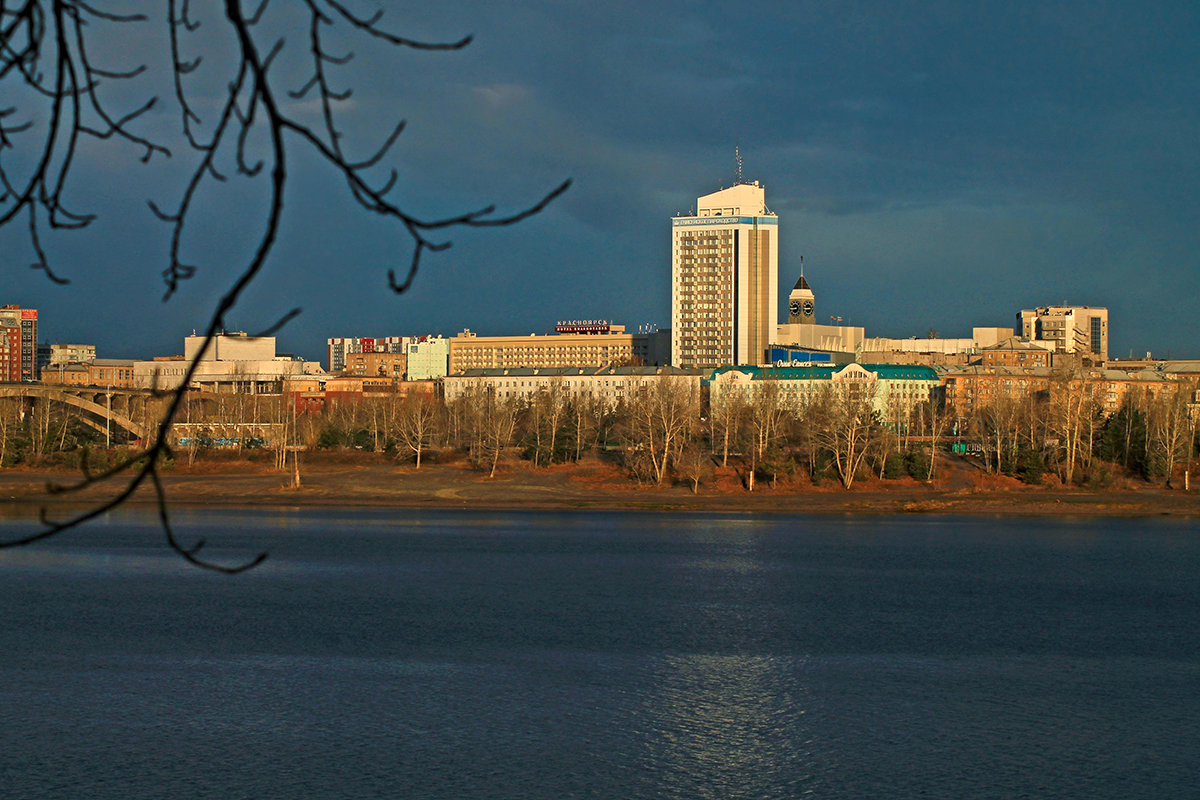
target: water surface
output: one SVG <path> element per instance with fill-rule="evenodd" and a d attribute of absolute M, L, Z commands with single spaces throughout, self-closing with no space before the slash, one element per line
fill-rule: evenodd
<path fill-rule="evenodd" d="M 240 558 L 267 549 L 272 558 L 249 574 L 232 578 L 191 569 L 165 550 L 152 518 L 130 511 L 38 547 L 0 553 L 0 713 L 6 742 L 0 753 L 1 794 L 15 798 L 551 798 L 1022 797 L 1155 798 L 1197 796 L 1196 720 L 1200 711 L 1200 543 L 1190 524 L 1167 521 L 685 515 L 594 513 L 180 511 L 180 535 L 207 538 L 213 557 Z"/>

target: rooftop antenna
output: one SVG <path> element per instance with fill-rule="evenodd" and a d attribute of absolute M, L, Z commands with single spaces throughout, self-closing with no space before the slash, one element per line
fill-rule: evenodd
<path fill-rule="evenodd" d="M 735 185 L 741 185 L 743 182 L 742 158 L 740 154 L 740 149 L 736 144 L 735 147 L 736 179 Z"/>

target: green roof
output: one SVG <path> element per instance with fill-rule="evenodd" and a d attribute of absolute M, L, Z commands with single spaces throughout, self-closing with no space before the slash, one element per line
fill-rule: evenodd
<path fill-rule="evenodd" d="M 750 375 L 751 380 L 830 380 L 834 374 L 845 369 L 851 365 L 822 365 L 789 367 L 727 366 L 715 368 L 707 380 L 711 381 L 719 375 L 729 372 L 736 371 Z M 859 364 L 859 366 L 885 380 L 918 380 L 940 382 L 937 371 L 931 367 L 922 365 L 866 364 Z"/>

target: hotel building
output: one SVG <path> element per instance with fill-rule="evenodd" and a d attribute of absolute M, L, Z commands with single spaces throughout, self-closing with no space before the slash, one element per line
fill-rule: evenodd
<path fill-rule="evenodd" d="M 672 218 L 671 363 L 684 369 L 762 363 L 767 349 L 775 337 L 778 318 L 778 217 L 766 208 L 764 188 L 756 182 L 738 185 L 698 198 L 696 215 Z"/>
<path fill-rule="evenodd" d="M 560 321 L 552 335 L 503 336 L 479 336 L 467 329 L 449 340 L 449 374 L 476 369 L 595 367 L 645 365 L 650 359 L 651 334 L 626 333 L 624 326 L 604 321 Z"/>

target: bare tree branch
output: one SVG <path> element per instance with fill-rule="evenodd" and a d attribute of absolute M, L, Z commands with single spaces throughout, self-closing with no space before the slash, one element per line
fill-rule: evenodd
<path fill-rule="evenodd" d="M 203 188 L 211 182 L 224 184 L 232 177 L 265 181 L 267 197 L 251 252 L 210 314 L 199 353 L 226 327 L 227 316 L 262 269 L 278 236 L 288 175 L 289 143 L 308 148 L 345 181 L 351 196 L 362 209 L 390 220 L 411 240 L 411 253 L 404 281 L 388 270 L 388 286 L 399 294 L 411 287 L 424 253 L 445 250 L 451 241 L 429 239 L 429 234 L 455 227 L 494 227 L 514 224 L 538 213 L 569 188 L 567 180 L 530 207 L 508 216 L 496 216 L 494 206 L 442 218 L 426 219 L 387 199 L 398 177 L 393 168 L 381 183 L 367 175 L 385 160 L 406 126 L 397 121 L 379 146 L 366 157 L 353 161 L 345 153 L 337 109 L 353 95 L 353 86 L 338 87 L 329 71 L 349 65 L 356 53 L 330 50 L 324 37 L 333 30 L 398 47 L 427 51 L 458 51 L 471 43 L 473 36 L 442 43 L 413 40 L 380 28 L 383 10 L 362 17 L 336 0 L 289 0 L 288 20 L 303 9 L 307 41 L 302 45 L 309 71 L 296 86 L 286 84 L 293 77 L 271 72 L 276 60 L 290 48 L 286 38 L 266 24 L 270 1 L 214 0 L 225 27 L 205 33 L 202 23 L 213 23 L 212 8 L 186 0 L 169 0 L 164 20 L 153 21 L 146 14 L 121 14 L 78 0 L 0 0 L 0 88 L 21 88 L 44 105 L 19 100 L 0 108 L 0 227 L 24 214 L 37 268 L 57 283 L 68 282 L 53 271 L 42 241 L 45 227 L 57 230 L 86 227 L 97 217 L 66 211 L 63 202 L 82 140 L 117 141 L 136 147 L 144 164 L 158 154 L 171 158 L 172 150 L 137 128 L 162 101 L 153 95 L 127 111 L 111 112 L 105 88 L 148 75 L 148 63 L 126 68 L 96 64 L 89 47 L 104 44 L 104 26 L 165 24 L 171 84 L 184 151 L 196 158 L 180 191 L 171 202 L 147 200 L 152 215 L 170 227 L 168 263 L 162 273 L 167 301 L 199 268 L 183 259 L 184 240 Z M 122 482 L 112 496 L 69 519 L 56 521 L 42 515 L 42 529 L 28 536 L 0 542 L 0 547 L 30 544 L 73 529 L 126 502 L 144 483 L 153 488 L 167 545 L 192 565 L 233 574 L 260 564 L 266 554 L 230 567 L 199 558 L 204 542 L 182 546 L 172 529 L 159 464 L 170 452 L 166 439 L 199 364 L 193 359 L 169 401 L 153 439 L 144 451 L 96 474 L 84 466 L 80 481 L 52 491 L 75 491 L 119 478 Z M 216 36 L 229 35 L 237 57 L 207 123 L 203 111 L 209 105 L 204 86 L 192 89 Z M 313 129 L 278 99 L 300 100 L 316 94 L 321 110 L 320 126 Z M 262 334 L 275 333 L 300 312 L 293 308 Z M 4 160 L 7 151 L 19 151 L 24 158 Z"/>

